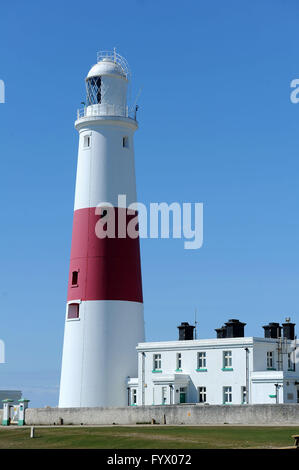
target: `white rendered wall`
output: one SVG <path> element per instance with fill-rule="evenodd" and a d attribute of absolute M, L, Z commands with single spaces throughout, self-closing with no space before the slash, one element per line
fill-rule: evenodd
<path fill-rule="evenodd" d="M 284 400 L 284 375 L 282 371 L 271 371 L 263 372 L 259 371 L 252 374 L 252 396 L 254 404 L 276 404 L 276 389 L 275 384 L 279 384 L 278 393 L 278 402 L 283 404 Z"/>
<path fill-rule="evenodd" d="M 78 158 L 76 183 L 75 202 L 74 210 L 90 207 L 95 207 L 102 202 L 108 202 L 117 208 L 118 204 L 118 194 L 125 194 L 127 199 L 127 206 L 137 201 L 136 190 L 136 183 L 134 157 L 134 145 L 133 136 L 137 127 L 136 124 L 131 125 L 129 120 L 113 122 L 107 119 L 97 119 L 97 121 L 89 123 L 88 127 L 84 126 L 83 118 L 78 126 L 80 132 Z M 91 140 L 90 148 L 84 148 L 84 136 L 90 136 Z M 123 137 L 128 137 L 128 147 L 123 147 Z"/>
<path fill-rule="evenodd" d="M 139 339 L 144 337 L 143 304 L 137 302 L 119 301 L 85 301 L 80 304 L 80 319 L 66 320 L 65 330 L 61 384 L 59 407 L 85 407 L 108 406 L 127 406 L 126 383 L 127 377 L 136 375 L 137 369 L 137 358 L 135 346 Z"/>
<path fill-rule="evenodd" d="M 255 346 L 253 354 L 253 361 L 254 371 L 263 371 L 267 370 L 267 352 L 273 352 L 273 360 L 274 368 L 277 368 L 277 340 L 271 339 L 263 339 L 263 342 L 255 342 Z"/>
<path fill-rule="evenodd" d="M 235 338 L 231 339 L 223 339 L 150 343 L 139 344 L 138 381 L 138 404 L 154 405 L 161 405 L 163 380 L 169 378 L 168 384 L 175 377 L 175 390 L 180 389 L 179 376 L 185 377 L 189 376 L 187 403 L 198 403 L 198 387 L 206 387 L 207 397 L 206 403 L 218 405 L 223 403 L 223 387 L 232 386 L 232 404 L 242 404 L 241 386 L 246 386 L 246 356 L 245 347 L 249 348 L 249 404 L 256 404 L 267 403 L 272 404 L 276 402 L 275 398 L 269 396 L 275 394 L 275 382 L 283 386 L 279 388 L 279 403 L 293 403 L 297 401 L 297 393 L 299 378 L 299 370 L 293 371 L 288 371 L 286 353 L 283 361 L 284 371 L 267 370 L 267 351 L 272 351 L 276 353 L 277 341 L 258 338 Z M 206 351 L 207 371 L 202 372 L 196 371 L 197 365 L 197 354 L 201 351 Z M 232 350 L 232 371 L 223 371 L 223 351 Z M 157 353 L 162 355 L 162 373 L 153 373 L 153 356 Z M 167 403 L 179 403 L 179 393 L 171 394 L 171 387 L 167 386 Z M 176 371 L 176 356 L 179 351 L 182 356 L 182 372 Z M 142 352 L 144 352 L 144 397 L 142 401 Z M 290 341 L 287 348 L 291 348 Z M 274 356 L 274 360 L 278 359 Z"/>
<path fill-rule="evenodd" d="M 189 375 L 190 379 L 187 396 L 187 402 L 194 403 L 198 402 L 198 392 L 197 388 L 201 386 L 206 387 L 207 391 L 207 403 L 214 404 L 222 404 L 223 400 L 223 386 L 232 386 L 233 398 L 233 404 L 242 404 L 241 390 L 241 386 L 246 386 L 246 352 L 243 348 L 251 346 L 245 344 L 241 347 L 233 340 L 218 339 L 211 345 L 211 340 L 185 341 L 173 342 L 176 346 L 172 347 L 170 343 L 168 348 L 166 343 L 153 343 L 153 351 L 145 350 L 145 404 L 153 404 L 153 392 L 155 397 L 155 404 L 161 404 L 162 385 L 154 385 L 153 381 L 157 379 L 158 375 L 167 375 L 176 374 L 177 380 L 179 380 L 179 375 Z M 205 351 L 207 360 L 207 371 L 197 372 L 197 352 Z M 232 371 L 223 371 L 223 351 L 231 350 L 233 359 Z M 162 374 L 152 372 L 153 366 L 153 353 L 161 353 L 162 357 Z M 138 405 L 142 402 L 141 393 L 142 389 L 141 380 L 141 354 L 139 354 L 139 384 Z M 180 352 L 182 356 L 182 372 L 176 372 L 176 352 Z M 175 402 L 179 402 L 179 394 L 175 393 L 174 398 Z M 145 344 L 138 347 L 147 349 Z M 250 364 L 252 355 L 250 353 L 249 358 Z M 170 398 L 170 389 L 168 395 Z"/>

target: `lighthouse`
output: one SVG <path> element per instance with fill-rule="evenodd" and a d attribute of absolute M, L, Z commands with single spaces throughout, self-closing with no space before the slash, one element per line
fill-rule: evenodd
<path fill-rule="evenodd" d="M 128 405 L 127 392 L 127 377 L 137 377 L 137 343 L 144 341 L 144 325 L 139 236 L 131 237 L 120 224 L 128 223 L 138 212 L 127 211 L 129 205 L 137 202 L 134 154 L 134 134 L 138 126 L 134 109 L 132 114 L 127 103 L 127 89 L 130 78 L 130 72 L 126 59 L 114 52 L 99 52 L 97 62 L 90 70 L 86 78 L 86 102 L 83 110 L 79 110 L 75 126 L 79 134 L 79 141 L 70 265 L 68 284 L 59 402 L 59 407 L 85 407 L 124 406 Z M 106 205 L 113 208 L 115 216 L 115 236 L 99 236 L 95 227 L 108 212 L 103 209 Z"/>

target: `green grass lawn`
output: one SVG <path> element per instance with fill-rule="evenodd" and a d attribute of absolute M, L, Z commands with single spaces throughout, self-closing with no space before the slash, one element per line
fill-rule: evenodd
<path fill-rule="evenodd" d="M 299 432 L 299 427 L 248 427 L 244 426 L 194 427 L 178 426 L 180 427 L 164 426 L 146 427 L 142 426 L 126 427 L 115 426 L 111 427 L 39 427 L 35 428 L 35 439 L 30 438 L 30 428 L 6 427 L 0 427 L 0 449 L 32 448 L 41 449 L 99 448 L 124 449 L 161 449 L 166 448 L 170 449 L 191 448 L 197 449 L 220 448 L 275 448 L 293 446 L 291 435 Z"/>

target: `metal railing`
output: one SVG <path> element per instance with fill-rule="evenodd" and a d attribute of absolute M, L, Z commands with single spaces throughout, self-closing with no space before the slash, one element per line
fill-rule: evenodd
<path fill-rule="evenodd" d="M 131 119 L 136 120 L 136 111 L 131 109 L 127 106 L 123 106 L 110 104 L 96 104 L 94 105 L 86 106 L 83 108 L 77 110 L 77 120 L 84 117 L 95 116 L 113 116 L 126 117 Z"/>
<path fill-rule="evenodd" d="M 119 65 L 119 66 L 123 72 L 126 78 L 129 79 L 130 75 L 130 71 L 128 63 L 125 58 L 116 52 L 116 48 L 115 47 L 113 51 L 99 51 L 97 54 L 97 62 L 103 61 L 103 60 L 107 59 Z"/>

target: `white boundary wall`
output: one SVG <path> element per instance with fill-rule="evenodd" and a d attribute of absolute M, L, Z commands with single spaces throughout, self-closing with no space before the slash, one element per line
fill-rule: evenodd
<path fill-rule="evenodd" d="M 299 404 L 257 405 L 187 405 L 147 406 L 135 406 L 120 408 L 54 408 L 26 409 L 25 416 L 25 424 L 30 425 L 52 425 L 56 424 L 71 425 L 81 425 L 142 424 L 151 423 L 152 418 L 159 424 L 186 425 L 225 424 L 279 425 L 290 424 L 299 425 Z"/>

